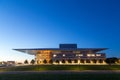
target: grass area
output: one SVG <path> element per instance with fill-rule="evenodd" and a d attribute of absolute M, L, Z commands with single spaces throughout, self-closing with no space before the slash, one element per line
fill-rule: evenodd
<path fill-rule="evenodd" d="M 52 70 L 120 70 L 120 65 L 30 65 L 28 66 L 22 66 L 12 67 L 0 68 L 0 71 L 37 71 Z"/>
<path fill-rule="evenodd" d="M 39 73 L 41 74 L 37 73 L 33 73 L 35 74 L 0 74 L 0 80 L 120 80 L 120 74 L 118 73 L 111 73 L 97 74 L 93 73 L 89 74 L 85 73 L 87 74 L 72 73 L 68 74 L 54 74 L 56 73 L 49 74 L 45 73 L 47 74 L 43 74 Z"/>
<path fill-rule="evenodd" d="M 37 72 L 31 73 L 23 73 L 25 72 L 21 73 L 10 74 L 2 72 L 1 72 L 0 76 L 0 80 L 120 80 L 120 73 L 117 73 L 113 71 L 114 72 L 108 73 L 93 73 L 95 72 L 91 73 L 93 72 L 83 73 L 76 73 L 72 72 L 68 73 L 63 72 L 62 74 L 58 72 L 59 73 L 35 73 Z M 53 70 L 120 70 L 120 65 L 110 65 L 112 66 L 108 65 L 31 65 L 27 66 L 23 66 L 13 67 L 0 68 L 0 71 L 38 71 Z"/>

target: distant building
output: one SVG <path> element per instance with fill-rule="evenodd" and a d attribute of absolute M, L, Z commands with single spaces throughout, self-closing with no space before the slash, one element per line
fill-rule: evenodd
<path fill-rule="evenodd" d="M 15 66 L 16 62 L 15 64 L 15 61 L 4 61 L 0 62 L 0 67 L 13 66 Z"/>
<path fill-rule="evenodd" d="M 16 61 L 7 61 L 7 64 L 11 65 L 16 63 L 14 62 Z"/>
<path fill-rule="evenodd" d="M 37 64 L 43 64 L 45 59 L 48 64 L 51 59 L 53 63 L 54 64 L 59 64 L 57 63 L 62 64 L 105 64 L 106 55 L 105 53 L 101 53 L 100 51 L 108 49 L 106 48 L 77 48 L 77 44 L 61 44 L 60 43 L 59 48 L 41 48 L 25 49 L 13 49 L 15 50 L 26 53 L 33 55 L 35 55 L 35 59 Z"/>

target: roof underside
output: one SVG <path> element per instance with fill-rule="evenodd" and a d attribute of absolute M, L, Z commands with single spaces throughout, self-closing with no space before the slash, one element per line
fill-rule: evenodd
<path fill-rule="evenodd" d="M 70 50 L 75 51 L 82 51 L 91 50 L 96 52 L 108 49 L 106 48 L 34 48 L 30 49 L 12 49 L 20 52 L 27 53 L 33 55 L 35 55 L 38 51 L 42 50 L 46 50 L 57 51 L 57 50 L 62 51 L 72 51 Z"/>

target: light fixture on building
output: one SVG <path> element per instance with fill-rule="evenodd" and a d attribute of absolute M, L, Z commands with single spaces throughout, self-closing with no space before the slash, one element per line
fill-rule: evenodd
<path fill-rule="evenodd" d="M 53 57 L 56 57 L 58 55 L 54 54 Z"/>
<path fill-rule="evenodd" d="M 65 57 L 65 54 L 63 54 L 63 57 Z"/>
<path fill-rule="evenodd" d="M 96 55 L 94 54 L 87 54 L 88 57 L 92 56 L 92 57 Z"/>
<path fill-rule="evenodd" d="M 101 56 L 101 54 L 96 54 L 96 56 Z"/>
<path fill-rule="evenodd" d="M 76 56 L 83 56 L 83 54 L 76 54 Z"/>

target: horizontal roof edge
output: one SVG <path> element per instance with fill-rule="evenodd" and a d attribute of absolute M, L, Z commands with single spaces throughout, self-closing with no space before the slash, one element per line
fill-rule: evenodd
<path fill-rule="evenodd" d="M 15 50 L 105 50 L 109 48 L 20 48 L 22 49 L 18 48 L 20 49 L 12 49 Z"/>

